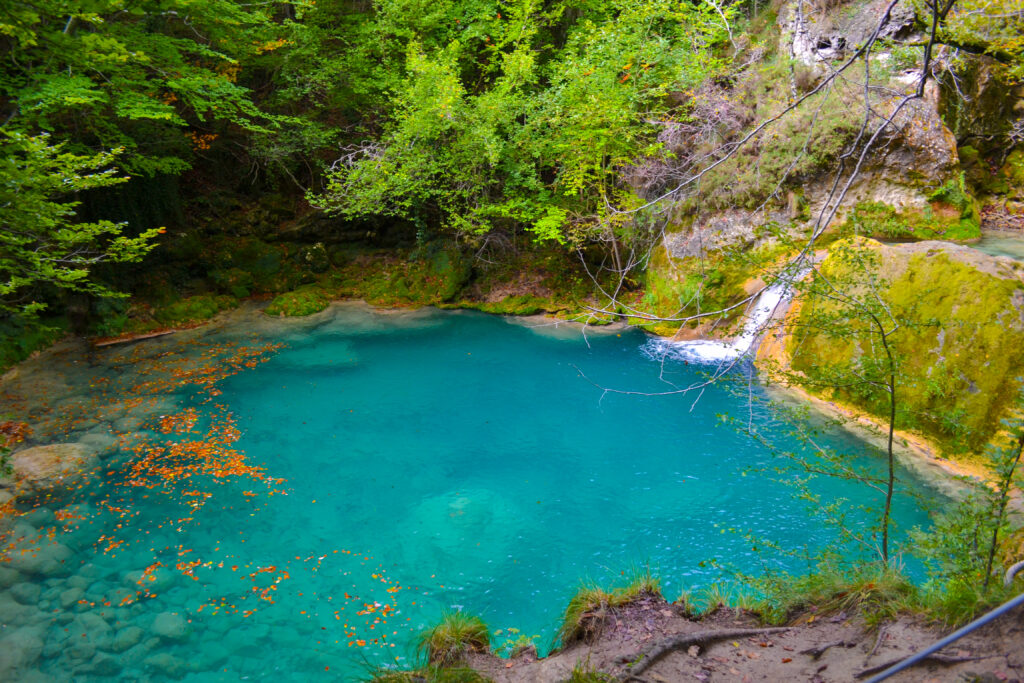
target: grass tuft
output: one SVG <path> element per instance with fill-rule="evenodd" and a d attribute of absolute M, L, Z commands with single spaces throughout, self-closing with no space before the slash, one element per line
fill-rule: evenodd
<path fill-rule="evenodd" d="M 383 669 L 375 672 L 367 679 L 367 683 L 490 683 L 490 680 L 472 669 L 466 668 L 446 668 L 426 667 L 421 669 L 406 671 L 399 671 Z"/>
<path fill-rule="evenodd" d="M 631 569 L 629 582 L 625 586 L 609 589 L 603 588 L 592 582 L 585 581 L 567 605 L 558 634 L 558 639 L 563 647 L 579 641 L 590 642 L 600 634 L 607 616 L 614 610 L 645 597 L 661 596 L 660 580 L 652 576 L 649 567 Z"/>
<path fill-rule="evenodd" d="M 857 610 L 863 615 L 868 626 L 872 627 L 903 612 L 913 610 L 916 592 L 915 587 L 899 569 L 879 563 L 868 563 L 843 571 L 824 564 L 817 573 L 799 577 L 790 577 L 775 584 L 769 595 L 755 608 L 765 621 L 775 624 L 789 623 L 808 613 L 818 615 Z"/>
<path fill-rule="evenodd" d="M 438 624 L 420 635 L 419 651 L 426 653 L 429 664 L 445 667 L 461 662 L 467 652 L 487 652 L 490 644 L 488 626 L 478 617 L 465 614 L 461 612 L 446 612 Z"/>
<path fill-rule="evenodd" d="M 562 683 L 610 683 L 616 680 L 613 675 L 596 670 L 590 663 L 589 654 L 585 661 L 577 660 L 569 676 Z"/>

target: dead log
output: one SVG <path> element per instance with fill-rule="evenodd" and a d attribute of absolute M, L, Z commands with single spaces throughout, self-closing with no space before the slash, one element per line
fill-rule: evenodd
<path fill-rule="evenodd" d="M 98 347 L 103 347 L 131 342 L 158 337 L 172 334 L 178 330 L 172 329 L 127 336 L 101 340 L 94 343 L 93 346 Z"/>

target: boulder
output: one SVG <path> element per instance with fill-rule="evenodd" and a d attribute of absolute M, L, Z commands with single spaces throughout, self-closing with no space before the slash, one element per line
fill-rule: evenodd
<path fill-rule="evenodd" d="M 18 571 L 6 566 L 0 566 L 0 589 L 9 587 L 23 580 L 22 575 Z"/>
<path fill-rule="evenodd" d="M 18 450 L 10 456 L 14 484 L 19 492 L 35 493 L 65 487 L 94 465 L 96 458 L 96 451 L 85 443 L 61 443 Z"/>
<path fill-rule="evenodd" d="M 882 19 L 889 0 L 871 0 L 861 3 L 838 3 L 838 7 L 824 3 L 789 2 L 778 12 L 778 21 L 781 31 L 783 52 L 808 65 L 829 60 L 840 59 L 864 45 L 870 38 Z M 894 7 L 879 32 L 879 38 L 897 39 L 910 37 L 913 32 L 916 13 L 910 0 L 903 0 Z"/>
<path fill-rule="evenodd" d="M 19 603 L 23 605 L 36 605 L 39 601 L 41 593 L 41 588 L 37 583 L 23 582 L 10 587 L 10 595 Z"/>
<path fill-rule="evenodd" d="M 144 665 L 146 669 L 154 673 L 177 679 L 181 678 L 188 670 L 187 663 L 183 660 L 167 653 L 160 653 L 147 657 L 144 661 Z"/>
<path fill-rule="evenodd" d="M 84 591 L 81 587 L 72 587 L 62 592 L 61 591 L 59 599 L 62 608 L 66 610 L 76 604 L 79 600 L 83 599 Z"/>
<path fill-rule="evenodd" d="M 0 678 L 7 680 L 13 680 L 17 678 L 16 674 L 19 670 L 33 666 L 38 660 L 44 648 L 43 630 L 39 628 L 22 627 L 15 630 L 4 637 L 0 642 Z"/>
<path fill-rule="evenodd" d="M 699 218 L 689 231 L 665 232 L 663 245 L 670 257 L 678 259 L 704 256 L 711 252 L 730 247 L 749 248 L 755 244 L 766 226 L 770 223 L 784 225 L 790 221 L 790 214 L 778 211 L 749 212 L 738 210 L 730 210 Z"/>
<path fill-rule="evenodd" d="M 183 616 L 177 613 L 168 612 L 164 612 L 157 615 L 152 624 L 151 630 L 155 635 L 165 639 L 178 641 L 183 640 L 188 637 L 190 630 L 187 622 Z"/>
<path fill-rule="evenodd" d="M 51 577 L 68 575 L 72 569 L 66 563 L 73 555 L 72 549 L 60 543 L 52 542 L 32 548 L 26 548 L 24 552 L 17 551 L 10 553 L 9 566 L 25 574 Z"/>
<path fill-rule="evenodd" d="M 98 676 L 110 677 L 115 676 L 121 672 L 122 666 L 118 659 L 106 653 L 101 652 L 96 654 L 88 665 L 84 669 L 87 673 Z"/>
<path fill-rule="evenodd" d="M 109 650 L 116 653 L 123 652 L 133 647 L 140 642 L 145 632 L 139 626 L 128 626 L 118 631 L 111 642 Z"/>

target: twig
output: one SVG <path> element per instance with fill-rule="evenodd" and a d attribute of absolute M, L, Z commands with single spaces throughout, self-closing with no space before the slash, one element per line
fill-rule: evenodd
<path fill-rule="evenodd" d="M 842 647 L 846 648 L 853 647 L 856 643 L 852 641 L 839 640 L 806 649 L 800 652 L 800 654 L 809 655 L 816 660 L 820 658 L 827 650 L 833 647 Z"/>

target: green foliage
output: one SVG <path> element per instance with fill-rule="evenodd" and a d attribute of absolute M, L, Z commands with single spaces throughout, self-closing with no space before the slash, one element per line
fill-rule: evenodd
<path fill-rule="evenodd" d="M 108 168 L 116 156 L 110 153 L 83 156 L 67 152 L 62 145 L 52 145 L 48 136 L 30 136 L 10 130 L 0 129 L 0 237 L 0 313 L 31 317 L 47 307 L 46 299 L 55 289 L 89 293 L 95 296 L 122 296 L 92 278 L 92 269 L 98 262 L 138 262 L 153 246 L 153 240 L 163 229 L 149 230 L 135 237 L 123 235 L 124 225 L 109 221 L 75 222 L 75 211 L 79 203 L 68 198 L 75 193 L 117 184 L 125 180 Z"/>
<path fill-rule="evenodd" d="M 0 318 L 0 373 L 27 358 L 36 351 L 47 347 L 68 332 L 68 322 L 64 319 L 32 319 L 27 321 L 18 316 Z"/>
<path fill-rule="evenodd" d="M 918 254 L 906 260 L 879 262 L 880 244 L 865 242 L 859 247 L 838 243 L 822 266 L 822 273 L 847 291 L 864 291 L 865 279 L 858 285 L 851 280 L 857 253 L 869 258 L 867 280 L 875 278 L 881 304 L 898 324 L 891 343 L 900 363 L 898 427 L 923 431 L 952 455 L 980 450 L 989 441 L 1017 392 L 1017 369 L 1024 363 L 1024 334 L 1014 300 L 1020 288 L 1017 283 L 981 272 L 942 253 Z M 803 301 L 793 356 L 793 368 L 805 374 L 805 385 L 818 387 L 877 415 L 888 415 L 888 397 L 879 385 L 883 352 L 864 323 L 849 308 L 823 296 Z M 848 381 L 855 374 L 874 381 Z M 840 388 L 838 377 L 848 378 Z"/>
<path fill-rule="evenodd" d="M 956 48 L 966 48 L 966 52 L 982 52 L 993 56 L 1007 67 L 1006 79 L 1013 82 L 1024 76 L 1024 22 L 1019 12 L 1019 6 L 1006 0 L 959 0 L 950 4 L 950 10 L 938 24 L 938 41 Z M 924 18 L 926 25 L 931 14 L 926 4 L 917 0 L 918 16 Z"/>
<path fill-rule="evenodd" d="M 1024 419 L 1018 415 L 1003 422 L 1004 431 L 988 446 L 986 460 L 991 476 L 991 483 L 982 484 L 971 480 L 964 482 L 973 490 L 954 507 L 941 515 L 927 532 L 916 530 L 915 546 L 929 562 L 930 579 L 923 587 L 923 601 L 932 616 L 950 625 L 960 624 L 970 620 L 983 610 L 1011 596 L 1015 592 L 1002 586 L 1001 575 L 1003 570 L 1004 546 L 1014 530 L 1014 523 L 1009 514 L 1009 500 L 1024 479 L 1021 475 L 1024 440 Z M 1022 403 L 1019 399 L 1016 407 L 1020 410 Z"/>
<path fill-rule="evenodd" d="M 611 683 L 617 680 L 615 676 L 607 673 L 600 672 L 590 664 L 589 655 L 586 661 L 577 660 L 568 678 L 566 678 L 562 683 Z"/>
<path fill-rule="evenodd" d="M 242 59 L 254 60 L 277 45 L 283 28 L 272 20 L 276 6 L 221 0 L 199 3 L 184 0 L 144 0 L 126 5 L 116 0 L 93 0 L 70 9 L 62 1 L 42 0 L 29 5 L 11 0 L 2 0 L 0 32 L 5 35 L 3 76 L 0 86 L 7 126 L 23 131 L 50 130 L 80 153 L 96 149 L 125 148 L 117 163 L 135 174 L 179 173 L 190 166 L 195 150 L 202 150 L 222 131 L 216 125 L 224 121 L 251 131 L 265 130 L 279 121 L 257 109 L 248 90 L 237 82 Z"/>
<path fill-rule="evenodd" d="M 915 587 L 902 572 L 886 563 L 873 562 L 848 566 L 832 561 L 823 561 L 814 570 L 804 575 L 777 575 L 766 577 L 754 585 L 766 596 L 756 609 L 767 623 L 786 624 L 798 617 L 810 613 L 816 616 L 858 610 L 870 625 L 889 619 L 900 612 L 912 609 L 914 605 Z"/>
<path fill-rule="evenodd" d="M 524 226 L 542 240 L 572 241 L 605 213 L 605 201 L 628 205 L 630 192 L 617 183 L 617 170 L 648 151 L 658 129 L 641 121 L 671 108 L 665 94 L 696 84 L 719 64 L 708 49 L 726 36 L 718 15 L 709 7 L 671 0 L 595 3 L 484 0 L 422 4 L 408 0 L 381 0 L 371 23 L 359 29 L 375 40 L 372 63 L 383 81 L 375 93 L 364 93 L 383 110 L 382 131 L 368 135 L 330 171 L 325 192 L 310 197 L 319 208 L 346 216 L 389 215 L 411 218 L 437 217 L 443 225 L 470 236 L 503 226 Z M 367 54 L 359 57 L 362 72 L 344 80 L 366 84 Z"/>
<path fill-rule="evenodd" d="M 463 660 L 467 652 L 486 652 L 490 645 L 488 628 L 481 618 L 458 612 L 445 612 L 439 623 L 419 636 L 419 650 L 426 654 L 429 664 L 445 667 L 453 665 Z"/>
<path fill-rule="evenodd" d="M 264 310 L 265 314 L 273 316 L 305 316 L 320 312 L 329 306 L 331 298 L 327 292 L 317 285 L 309 285 L 290 292 L 278 295 Z"/>

